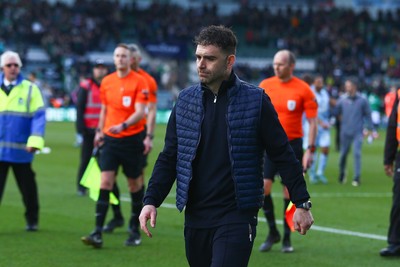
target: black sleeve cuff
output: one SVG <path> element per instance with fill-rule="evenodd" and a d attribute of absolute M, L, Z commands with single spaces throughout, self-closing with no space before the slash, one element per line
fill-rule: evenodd
<path fill-rule="evenodd" d="M 156 207 L 157 208 L 161 205 L 156 203 L 158 202 L 154 199 L 150 197 L 146 197 L 146 195 L 143 200 L 143 205 L 151 205 Z"/>
<path fill-rule="evenodd" d="M 311 199 L 307 198 L 305 199 L 299 200 L 294 203 L 296 207 L 297 207 L 302 204 L 310 200 Z"/>

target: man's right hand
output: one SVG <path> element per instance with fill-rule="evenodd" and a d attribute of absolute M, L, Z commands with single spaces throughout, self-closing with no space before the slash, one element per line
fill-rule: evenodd
<path fill-rule="evenodd" d="M 104 141 L 104 133 L 100 131 L 101 132 L 96 132 L 94 140 L 94 147 L 99 147 L 103 145 Z"/>
<path fill-rule="evenodd" d="M 142 231 L 144 231 L 148 237 L 152 238 L 152 234 L 149 230 L 147 226 L 147 221 L 150 220 L 150 226 L 155 229 L 156 223 L 157 211 L 155 206 L 151 205 L 145 205 L 142 209 L 139 219 Z"/>
<path fill-rule="evenodd" d="M 384 169 L 387 176 L 392 177 L 393 177 L 394 173 L 393 168 L 393 164 L 386 164 L 388 165 L 384 165 Z"/>
<path fill-rule="evenodd" d="M 144 146 L 144 149 L 143 154 L 145 155 L 149 154 L 152 149 L 153 145 L 153 142 L 149 136 L 146 136 L 143 142 Z"/>

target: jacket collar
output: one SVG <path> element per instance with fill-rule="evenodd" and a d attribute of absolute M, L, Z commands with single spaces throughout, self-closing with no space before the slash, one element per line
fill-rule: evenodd
<path fill-rule="evenodd" d="M 16 82 L 15 86 L 19 85 L 24 79 L 22 75 L 23 74 L 18 74 L 17 79 L 14 81 Z M 0 78 L 1 84 L 1 86 L 4 82 L 5 76 L 4 78 L 4 73 L 1 73 Z M 14 84 L 14 82 L 11 83 Z"/>
<path fill-rule="evenodd" d="M 220 88 L 223 90 L 226 89 L 228 89 L 229 94 L 232 94 L 238 90 L 240 86 L 241 81 L 238 77 L 234 72 L 233 69 L 228 80 L 224 80 L 222 83 Z M 205 89 L 206 88 L 208 88 L 201 83 L 198 83 L 197 87 L 196 89 L 201 91 Z"/>

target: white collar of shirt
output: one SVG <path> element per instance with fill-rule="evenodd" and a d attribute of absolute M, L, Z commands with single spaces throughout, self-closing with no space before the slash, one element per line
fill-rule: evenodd
<path fill-rule="evenodd" d="M 16 85 L 16 81 L 11 82 L 9 81 L 5 78 L 4 77 L 3 83 L 5 86 L 9 86 L 11 83 L 14 87 Z"/>

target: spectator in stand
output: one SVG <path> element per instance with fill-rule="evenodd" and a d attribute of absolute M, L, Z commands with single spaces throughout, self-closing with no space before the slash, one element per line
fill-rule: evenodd
<path fill-rule="evenodd" d="M 176 4 L 155 2 L 145 8 L 140 8 L 131 1 L 117 5 L 112 1 L 97 1 L 95 11 L 88 1 L 74 1 L 73 6 L 60 1 L 38 1 L 17 0 L 0 2 L 0 21 L 6 46 L 16 45 L 21 46 L 21 51 L 26 51 L 28 44 L 43 47 L 50 56 L 52 63 L 61 68 L 63 56 L 82 56 L 90 50 L 107 50 L 108 43 L 117 43 L 124 38 L 123 33 L 128 32 L 136 37 L 156 43 L 180 42 L 183 47 L 191 42 L 193 35 L 202 25 L 223 24 L 228 22 L 234 29 L 239 28 L 248 33 L 250 38 L 243 37 L 243 43 L 247 43 L 249 53 L 267 47 L 271 49 L 290 49 L 309 58 L 315 58 L 316 71 L 325 77 L 332 76 L 336 71 L 345 76 L 356 76 L 367 81 L 372 75 L 380 75 L 392 78 L 400 78 L 400 66 L 393 55 L 397 53 L 398 46 L 387 44 L 396 43 L 396 38 L 400 33 L 400 15 L 393 16 L 392 12 L 378 12 L 376 16 L 371 16 L 366 9 L 360 12 L 342 8 L 314 8 L 304 11 L 305 3 L 297 9 L 290 6 L 281 6 L 278 12 L 272 12 L 266 7 L 249 7 L 249 1 L 243 1 L 242 8 L 224 15 L 218 14 L 219 5 L 204 4 L 203 8 L 192 9 Z M 264 73 L 249 69 L 252 79 L 257 82 L 264 77 Z M 177 73 L 182 82 L 187 82 L 184 73 Z M 134 22 L 134 30 L 124 31 Z M 254 57 L 260 57 L 257 52 Z M 337 21 L 333 26 L 332 21 Z"/>
<path fill-rule="evenodd" d="M 381 99 L 378 94 L 378 88 L 373 88 L 371 93 L 368 96 L 368 102 L 371 109 L 371 119 L 373 127 L 372 133 L 369 134 L 367 138 L 368 143 L 372 143 L 374 139 L 378 138 L 378 131 L 381 125 L 381 112 L 383 108 L 383 104 Z"/>
<path fill-rule="evenodd" d="M 77 93 L 77 100 L 76 107 L 77 111 L 76 128 L 77 133 L 81 135 L 82 139 L 80 155 L 80 161 L 77 178 L 77 192 L 79 196 L 84 196 L 86 193 L 86 188 L 80 185 L 80 181 L 90 160 L 94 146 L 94 139 L 99 120 L 101 108 L 100 91 L 100 86 L 102 79 L 108 74 L 108 68 L 102 59 L 96 59 L 93 66 L 92 72 L 92 76 L 80 82 L 80 86 Z"/>

